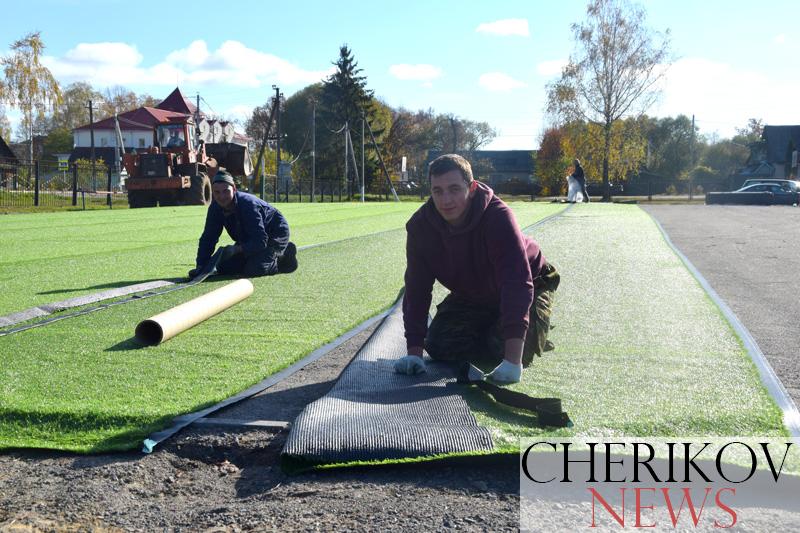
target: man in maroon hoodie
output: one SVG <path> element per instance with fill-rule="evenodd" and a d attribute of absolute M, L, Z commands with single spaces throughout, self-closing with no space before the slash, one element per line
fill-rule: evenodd
<path fill-rule="evenodd" d="M 522 368 L 530 363 L 534 354 L 540 355 L 545 349 L 554 292 L 559 284 L 559 274 L 548 264 L 535 241 L 522 234 L 510 209 L 488 186 L 473 180 L 470 163 L 460 155 L 446 154 L 435 159 L 429 166 L 431 197 L 407 222 L 407 261 L 403 307 L 407 355 L 395 362 L 395 372 L 411 375 L 424 372 L 423 348 L 433 359 L 483 361 L 488 358 L 500 363 L 487 377 L 501 383 L 514 383 L 520 380 Z M 435 279 L 451 291 L 437 308 L 436 315 L 428 328 L 427 320 Z"/>

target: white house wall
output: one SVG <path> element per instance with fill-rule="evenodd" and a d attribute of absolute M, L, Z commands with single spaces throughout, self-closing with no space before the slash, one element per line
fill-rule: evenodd
<path fill-rule="evenodd" d="M 153 130 L 122 130 L 123 142 L 126 148 L 148 148 L 152 146 L 153 136 Z M 95 143 L 95 147 L 112 147 L 116 145 L 115 134 L 114 130 L 96 129 L 94 133 Z M 76 130 L 73 133 L 75 147 L 91 147 L 91 134 L 89 130 Z"/>

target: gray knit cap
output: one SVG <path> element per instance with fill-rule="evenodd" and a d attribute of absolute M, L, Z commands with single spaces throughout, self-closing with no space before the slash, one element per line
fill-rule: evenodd
<path fill-rule="evenodd" d="M 213 179 L 213 183 L 226 183 L 234 187 L 236 186 L 233 176 L 229 173 L 225 169 L 220 167 L 215 175 Z"/>

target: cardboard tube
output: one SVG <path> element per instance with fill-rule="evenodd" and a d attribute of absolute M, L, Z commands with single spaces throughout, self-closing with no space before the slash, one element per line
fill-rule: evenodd
<path fill-rule="evenodd" d="M 145 345 L 156 345 L 171 338 L 232 306 L 250 296 L 254 290 L 252 283 L 246 279 L 241 279 L 154 316 L 139 323 L 135 331 L 135 338 Z"/>

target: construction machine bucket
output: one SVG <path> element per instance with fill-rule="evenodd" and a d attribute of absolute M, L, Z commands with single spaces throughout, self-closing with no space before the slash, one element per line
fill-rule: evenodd
<path fill-rule="evenodd" d="M 224 168 L 233 175 L 240 176 L 247 176 L 253 173 L 252 163 L 248 148 L 245 146 L 233 143 L 206 143 L 205 148 L 207 156 L 212 157 L 217 161 L 219 166 Z"/>

